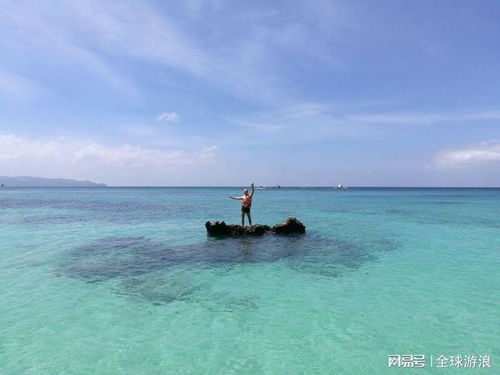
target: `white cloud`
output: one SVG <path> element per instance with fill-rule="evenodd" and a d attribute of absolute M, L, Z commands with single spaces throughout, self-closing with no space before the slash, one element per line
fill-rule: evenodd
<path fill-rule="evenodd" d="M 88 140 L 79 140 L 64 138 L 58 138 L 49 140 L 24 138 L 14 135 L 0 135 L 0 165 L 15 162 L 25 163 L 31 165 L 49 165 L 55 168 L 62 167 L 89 167 L 96 166 L 138 168 L 175 169 L 209 164 L 214 162 L 217 152 L 217 146 L 206 147 L 199 150 L 190 152 L 182 150 L 169 150 L 139 147 L 127 144 L 116 146 L 111 146 Z"/>
<path fill-rule="evenodd" d="M 496 141 L 484 142 L 459 149 L 449 150 L 442 151 L 435 155 L 435 164 L 439 167 L 450 167 L 468 165 L 482 164 L 496 162 L 500 162 L 500 142 Z"/>
<path fill-rule="evenodd" d="M 169 122 L 173 122 L 178 121 L 180 120 L 180 116 L 177 113 L 173 112 L 164 112 L 157 116 L 156 118 L 158 121 Z"/>

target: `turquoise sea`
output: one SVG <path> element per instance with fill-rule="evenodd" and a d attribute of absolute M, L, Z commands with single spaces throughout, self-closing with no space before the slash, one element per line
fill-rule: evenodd
<path fill-rule="evenodd" d="M 242 193 L 240 188 L 0 188 L 0 374 L 370 374 L 500 374 L 500 189 L 442 189 L 352 188 L 344 192 L 325 188 L 265 190 L 255 192 L 252 210 L 253 222 L 273 225 L 293 214 L 308 226 L 304 236 L 227 239 L 207 238 L 204 221 L 222 219 L 231 224 L 239 221 L 239 203 L 226 197 Z M 436 368 L 437 356 L 449 357 L 459 355 L 491 356 L 491 368 Z M 425 355 L 425 368 L 388 368 L 388 355 Z"/>

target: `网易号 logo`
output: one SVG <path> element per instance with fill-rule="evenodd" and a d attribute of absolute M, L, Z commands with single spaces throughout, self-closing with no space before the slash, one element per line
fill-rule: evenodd
<path fill-rule="evenodd" d="M 491 359 L 490 355 L 464 354 L 466 355 L 458 354 L 450 355 L 446 356 L 442 354 L 438 355 L 431 355 L 427 357 L 425 354 L 390 354 L 388 357 L 388 367 L 407 368 L 420 368 L 428 366 L 428 367 L 445 368 L 491 368 Z"/>

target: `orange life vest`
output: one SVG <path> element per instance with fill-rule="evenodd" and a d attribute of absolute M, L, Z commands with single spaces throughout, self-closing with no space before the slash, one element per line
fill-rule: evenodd
<path fill-rule="evenodd" d="M 242 199 L 242 207 L 249 208 L 251 207 L 252 198 L 251 195 L 244 195 Z"/>

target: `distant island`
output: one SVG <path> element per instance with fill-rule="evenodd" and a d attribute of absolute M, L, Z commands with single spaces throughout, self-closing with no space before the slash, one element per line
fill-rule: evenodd
<path fill-rule="evenodd" d="M 13 177 L 5 176 L 0 176 L 0 186 L 9 187 L 104 187 L 108 185 L 100 183 L 96 183 L 89 181 L 82 181 L 69 179 L 57 178 L 44 178 L 40 177 L 20 176 Z"/>

